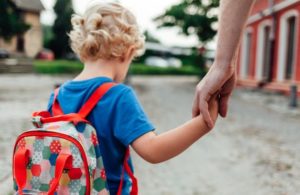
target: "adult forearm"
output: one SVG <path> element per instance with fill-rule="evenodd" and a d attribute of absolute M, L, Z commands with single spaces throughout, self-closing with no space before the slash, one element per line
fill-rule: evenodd
<path fill-rule="evenodd" d="M 236 52 L 240 42 L 240 38 L 250 11 L 253 3 L 256 0 L 220 0 L 220 9 L 219 22 L 218 33 L 217 48 L 216 55 L 215 64 L 223 68 L 228 68 L 234 66 L 233 61 L 235 57 Z"/>

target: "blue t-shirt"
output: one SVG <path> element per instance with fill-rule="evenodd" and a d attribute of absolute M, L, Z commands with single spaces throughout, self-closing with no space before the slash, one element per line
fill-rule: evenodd
<path fill-rule="evenodd" d="M 129 87 L 123 84 L 118 84 L 110 89 L 97 104 L 87 118 L 95 128 L 97 132 L 98 139 L 100 143 L 100 149 L 103 159 L 104 166 L 106 171 L 107 183 L 107 187 L 112 195 L 116 194 L 119 186 L 122 169 L 122 166 L 126 149 L 135 139 L 150 131 L 155 130 L 142 108 L 132 88 Z M 68 81 L 61 86 L 58 96 L 59 103 L 62 109 L 65 114 L 77 112 L 87 100 L 94 91 L 103 83 L 114 81 L 106 77 L 97 77 L 95 78 L 79 81 Z M 129 194 L 129 190 L 131 183 L 127 175 L 125 175 L 123 194 Z M 48 109 L 50 112 L 53 99 L 53 92 L 49 99 Z M 132 168 L 131 159 L 129 163 Z"/>

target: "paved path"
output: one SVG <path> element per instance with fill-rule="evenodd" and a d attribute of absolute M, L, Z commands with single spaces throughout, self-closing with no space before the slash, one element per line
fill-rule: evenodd
<path fill-rule="evenodd" d="M 149 164 L 134 154 L 134 161 L 139 182 L 141 195 L 229 195 L 263 195 L 267 194 L 278 195 L 295 195 L 300 193 L 300 141 L 300 116 L 289 112 L 282 112 L 269 106 L 264 106 L 260 100 L 265 100 L 264 94 L 261 98 L 247 98 L 248 92 L 237 90 L 231 100 L 229 117 L 218 121 L 215 129 L 208 135 L 196 143 L 183 154 L 167 162 L 156 165 Z M 12 145 L 15 138 L 22 130 L 30 127 L 30 112 L 44 108 L 47 101 L 49 93 L 54 84 L 71 78 L 67 76 L 54 77 L 31 75 L 0 75 L 0 134 L 0 188 L 3 195 L 8 195 L 11 188 L 10 178 Z M 130 80 L 138 94 L 139 98 L 150 118 L 157 128 L 157 132 L 161 133 L 178 125 L 189 119 L 194 89 L 197 79 L 193 77 L 134 77 Z"/>
<path fill-rule="evenodd" d="M 300 135 L 300 115 L 288 114 L 282 114 L 267 107 L 262 106 L 261 102 L 256 100 L 265 100 L 265 96 L 260 99 L 243 98 L 249 94 L 238 89 L 231 100 L 229 117 L 225 120 L 220 119 L 212 132 L 194 145 L 185 153 L 174 159 L 160 165 L 149 165 L 139 158 L 136 158 L 137 170 L 141 187 L 141 194 L 158 194 L 169 195 L 173 194 L 200 195 L 254 195 L 264 195 L 268 194 L 277 195 L 294 195 L 300 193 L 300 145 L 299 141 Z M 148 79 L 142 78 L 133 79 L 134 86 L 138 89 L 139 95 L 143 105 L 156 126 L 159 133 L 176 126 L 189 119 L 195 83 L 195 79 L 179 78 L 167 78 L 161 79 L 153 77 Z"/>

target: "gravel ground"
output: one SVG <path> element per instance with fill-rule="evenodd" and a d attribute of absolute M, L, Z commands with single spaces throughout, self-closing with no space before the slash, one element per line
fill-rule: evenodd
<path fill-rule="evenodd" d="M 173 159 L 161 164 L 153 165 L 146 162 L 133 153 L 136 173 L 139 179 L 140 195 L 228 195 L 293 195 L 300 194 L 300 141 L 300 113 L 299 109 L 291 110 L 287 108 L 288 101 L 285 97 L 257 92 L 252 92 L 241 90 L 236 90 L 231 100 L 229 115 L 226 119 L 219 119 L 214 130 L 196 143 L 184 153 Z M 71 78 L 70 76 L 60 76 L 52 77 L 29 74 L 25 75 L 0 75 L 0 133 L 0 183 L 1 195 L 8 195 L 12 189 L 10 176 L 11 164 L 11 154 L 14 140 L 21 131 L 30 128 L 30 112 L 44 108 L 48 99 L 48 95 L 55 84 Z M 181 124 L 190 118 L 194 87 L 197 81 L 196 77 L 132 77 L 131 82 L 136 90 L 140 100 L 150 118 L 155 125 L 159 134 Z"/>

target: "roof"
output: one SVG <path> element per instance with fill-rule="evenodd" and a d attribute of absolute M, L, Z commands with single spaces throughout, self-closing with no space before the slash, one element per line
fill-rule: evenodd
<path fill-rule="evenodd" d="M 284 0 L 286 1 L 280 0 L 282 1 L 277 0 L 275 1 L 275 5 L 274 3 L 270 9 L 268 1 L 257 0 L 253 7 L 250 15 L 247 22 L 248 25 L 252 23 L 256 22 L 264 18 L 268 17 L 274 13 L 284 10 L 288 9 L 290 10 L 296 8 L 300 3 L 300 1 L 298 0 Z"/>
<path fill-rule="evenodd" d="M 40 0 L 13 0 L 13 1 L 17 7 L 18 8 L 22 10 L 32 11 L 39 12 L 45 9 L 44 8 L 44 7 Z"/>

